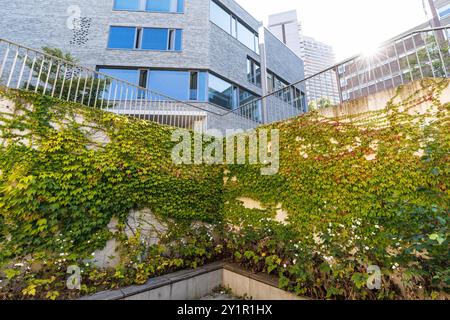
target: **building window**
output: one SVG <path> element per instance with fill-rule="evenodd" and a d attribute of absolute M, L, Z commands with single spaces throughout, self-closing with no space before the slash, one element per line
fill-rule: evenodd
<path fill-rule="evenodd" d="M 449 15 L 450 17 L 450 5 L 448 5 L 440 9 L 439 10 L 439 15 L 440 19 L 444 19 L 448 17 Z"/>
<path fill-rule="evenodd" d="M 235 99 L 233 99 L 233 95 L 235 88 L 234 86 L 226 81 L 219 78 L 209 73 L 209 84 L 208 88 L 209 98 L 209 102 L 223 107 L 229 109 L 235 109 L 237 106 Z"/>
<path fill-rule="evenodd" d="M 189 100 L 196 101 L 194 100 L 198 100 L 198 96 L 199 92 L 198 91 L 199 77 L 199 73 L 197 72 L 191 72 L 190 75 L 190 84 L 189 93 L 190 95 Z"/>
<path fill-rule="evenodd" d="M 141 9 L 141 0 L 115 0 L 114 3 L 114 9 L 117 10 L 135 10 L 137 11 Z"/>
<path fill-rule="evenodd" d="M 148 29 L 144 29 L 142 39 L 142 49 L 149 50 L 170 50 L 171 46 L 172 46 L 171 42 L 173 35 L 173 30 L 152 28 L 152 29 L 146 28 Z"/>
<path fill-rule="evenodd" d="M 137 32 L 135 27 L 111 27 L 109 37 L 108 48 L 117 49 L 135 49 L 137 41 L 136 36 Z"/>
<path fill-rule="evenodd" d="M 255 40 L 255 34 L 251 31 L 245 26 L 241 23 L 239 21 L 237 25 L 237 30 L 238 40 L 250 49 L 254 51 L 256 51 Z"/>
<path fill-rule="evenodd" d="M 149 70 L 149 77 L 147 87 L 151 90 L 161 93 L 169 97 L 184 101 L 205 101 L 206 81 L 206 72 L 190 71 L 155 70 Z"/>
<path fill-rule="evenodd" d="M 257 33 L 246 26 L 235 17 L 218 5 L 215 1 L 211 0 L 210 3 L 210 21 L 212 22 L 232 36 L 238 40 L 243 44 L 256 53 L 259 54 L 259 38 Z"/>
<path fill-rule="evenodd" d="M 209 72 L 208 99 L 208 101 L 213 104 L 220 106 L 224 108 L 234 110 L 240 107 L 244 106 L 244 110 L 240 110 L 247 116 L 252 115 L 252 119 L 256 120 L 260 118 L 259 109 L 255 106 L 259 106 L 259 102 L 251 105 L 251 102 L 259 99 L 259 96 L 252 93 L 214 75 Z"/>
<path fill-rule="evenodd" d="M 231 35 L 235 38 L 237 38 L 237 22 L 236 18 L 232 17 L 231 24 Z"/>
<path fill-rule="evenodd" d="M 247 78 L 249 82 L 259 87 L 261 87 L 261 68 L 259 63 L 250 58 L 247 58 Z"/>
<path fill-rule="evenodd" d="M 262 119 L 261 114 L 261 100 L 259 100 L 259 97 L 241 88 L 239 91 L 239 107 L 240 105 L 239 113 L 245 117 L 259 122 Z"/>
<path fill-rule="evenodd" d="M 107 67 L 98 69 L 101 73 L 126 82 L 112 81 L 105 92 L 103 97 L 118 100 L 132 99 L 138 97 L 145 97 L 147 93 L 143 90 L 138 90 L 138 88 L 124 83 L 127 82 L 163 95 L 167 97 L 158 96 L 158 99 L 172 98 L 184 101 L 202 101 L 206 102 L 207 76 L 207 72 L 195 71 L 183 71 L 161 70 L 137 69 L 116 68 Z"/>
<path fill-rule="evenodd" d="M 149 74 L 149 78 L 147 87 L 151 90 L 155 91 L 176 99 L 185 101 L 189 100 L 189 89 L 190 73 L 186 71 L 179 71 L 157 70 L 150 70 Z"/>
<path fill-rule="evenodd" d="M 210 20 L 225 31 L 229 33 L 231 33 L 231 15 L 229 14 L 213 1 L 211 1 L 210 4 Z"/>
<path fill-rule="evenodd" d="M 184 0 L 114 0 L 114 10 L 126 10 L 137 11 L 160 12 L 165 12 L 180 13 L 184 12 Z"/>
<path fill-rule="evenodd" d="M 108 48 L 115 49 L 136 49 L 149 50 L 172 51 L 181 51 L 182 47 L 182 29 L 151 28 L 121 27 L 112 26 L 110 29 Z"/>

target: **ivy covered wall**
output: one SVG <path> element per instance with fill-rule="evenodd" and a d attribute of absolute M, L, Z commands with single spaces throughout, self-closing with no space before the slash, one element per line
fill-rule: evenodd
<path fill-rule="evenodd" d="M 223 174 L 221 167 L 201 165 L 184 166 L 172 164 L 171 153 L 175 143 L 170 140 L 173 129 L 142 120 L 132 119 L 29 93 L 0 90 L 1 103 L 0 124 L 0 261 L 4 262 L 16 257 L 41 256 L 50 261 L 62 255 L 66 263 L 88 257 L 97 249 L 103 248 L 112 235 L 107 226 L 113 217 L 119 221 L 119 227 L 123 228 L 130 210 L 148 208 L 158 217 L 177 221 L 181 232 L 193 221 L 214 223 L 221 219 Z"/>
<path fill-rule="evenodd" d="M 280 129 L 280 173 L 274 176 L 259 176 L 259 166 L 228 166 L 226 173 L 229 178 L 225 188 L 225 215 L 229 228 L 224 240 L 231 251 L 231 258 L 249 268 L 279 275 L 281 287 L 316 298 L 404 298 L 447 297 L 450 282 L 448 236 L 450 193 L 450 103 L 440 100 L 443 90 L 449 86 L 449 80 L 427 80 L 418 83 L 418 90 L 410 92 L 400 87 L 383 110 L 331 119 L 312 113 L 259 129 Z M 380 268 L 382 284 L 380 290 L 368 290 L 367 285 L 369 265 Z"/>
<path fill-rule="evenodd" d="M 196 166 L 179 166 L 172 163 L 172 128 L 90 109 L 19 91 L 0 91 L 0 158 L 0 260 L 4 265 L 2 275 L 8 285 L 0 284 L 0 298 L 22 297 L 52 299 L 71 298 L 101 290 L 145 282 L 150 277 L 182 268 L 195 267 L 209 261 L 225 258 L 239 263 L 247 269 L 279 276 L 281 287 L 299 294 L 321 299 L 362 298 L 448 298 L 450 277 L 448 241 L 450 190 L 450 104 L 440 100 L 450 81 L 426 79 L 420 82 L 412 92 L 400 87 L 384 109 L 337 118 L 325 118 L 316 112 L 260 128 L 280 130 L 280 169 L 277 175 L 261 176 L 260 165 Z M 165 224 L 166 233 L 157 245 L 141 242 L 140 234 L 126 235 L 129 210 L 147 208 Z M 121 263 L 112 270 L 99 270 L 86 262 L 93 251 L 102 248 L 113 236 L 120 242 Z M 82 263 L 84 275 L 82 291 L 67 291 L 65 285 L 67 265 Z M 370 265 L 380 269 L 381 289 L 371 291 L 368 287 Z M 117 219 L 116 232 L 106 226 Z"/>

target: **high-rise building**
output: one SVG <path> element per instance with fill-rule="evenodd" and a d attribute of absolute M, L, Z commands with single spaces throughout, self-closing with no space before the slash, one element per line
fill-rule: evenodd
<path fill-rule="evenodd" d="M 280 40 L 300 57 L 302 56 L 301 43 L 301 24 L 299 23 L 296 10 L 289 11 L 275 14 L 269 16 L 268 29 Z"/>
<path fill-rule="evenodd" d="M 335 64 L 335 56 L 332 47 L 313 38 L 303 34 L 301 24 L 298 20 L 297 11 L 293 10 L 291 11 L 279 13 L 269 16 L 268 23 L 268 28 L 274 35 L 301 57 L 304 62 L 305 68 L 305 77 L 311 76 Z M 333 104 L 339 103 L 339 96 L 335 72 L 331 71 L 325 73 L 319 77 L 317 77 L 306 82 L 306 87 L 308 102 L 317 101 L 325 97 Z"/>

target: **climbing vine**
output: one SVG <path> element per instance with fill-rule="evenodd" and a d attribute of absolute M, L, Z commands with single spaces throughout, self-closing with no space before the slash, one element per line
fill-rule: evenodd
<path fill-rule="evenodd" d="M 91 109 L 25 92 L 0 90 L 0 95 L 13 103 L 0 113 L 0 263 L 1 267 L 0 299 L 13 297 L 49 299 L 73 298 L 103 290 L 144 283 L 148 278 L 183 268 L 194 268 L 219 258 L 234 261 L 251 270 L 277 275 L 281 288 L 317 299 L 353 299 L 448 298 L 450 277 L 448 241 L 450 190 L 450 104 L 440 101 L 441 93 L 449 84 L 448 80 L 426 80 L 420 83 L 420 89 L 406 97 L 402 87 L 383 110 L 330 119 L 316 112 L 258 129 L 280 129 L 280 169 L 278 175 L 262 176 L 259 165 L 233 165 L 221 166 L 172 164 L 171 153 L 175 143 L 171 141 L 172 128 Z M 147 208 L 168 226 L 157 244 L 144 243 L 139 232 L 131 236 L 126 234 L 129 211 Z M 98 269 L 88 260 L 94 250 L 103 248 L 112 239 L 118 240 L 121 262 L 116 268 Z M 80 291 L 66 291 L 65 286 L 67 265 L 81 264 L 84 282 Z M 369 265 L 380 267 L 382 285 L 378 291 L 367 288 Z M 118 221 L 115 232 L 107 226 L 114 218 Z M 418 108 L 425 103 L 431 104 L 429 111 Z"/>

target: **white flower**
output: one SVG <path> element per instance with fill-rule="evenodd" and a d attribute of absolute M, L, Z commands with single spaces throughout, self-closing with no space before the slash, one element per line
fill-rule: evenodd
<path fill-rule="evenodd" d="M 22 267 L 25 265 L 22 263 L 18 263 L 13 266 L 15 267 Z"/>
<path fill-rule="evenodd" d="M 376 230 L 377 229 L 380 229 L 379 225 L 375 225 Z"/>
<path fill-rule="evenodd" d="M 367 246 L 365 246 L 365 250 L 368 250 L 371 249 Z"/>
<path fill-rule="evenodd" d="M 296 264 L 297 263 L 297 259 L 294 259 L 293 262 L 293 264 Z"/>
<path fill-rule="evenodd" d="M 95 252 L 94 253 L 93 251 L 92 256 L 95 256 Z"/>
<path fill-rule="evenodd" d="M 288 266 L 285 264 L 283 264 L 283 267 L 286 268 Z"/>

